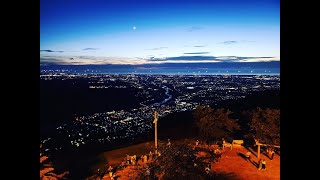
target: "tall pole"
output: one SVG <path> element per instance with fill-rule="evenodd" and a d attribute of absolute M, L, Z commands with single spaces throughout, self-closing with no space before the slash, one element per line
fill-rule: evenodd
<path fill-rule="evenodd" d="M 259 143 L 259 141 L 255 139 L 254 138 L 255 144 L 256 146 L 257 144 L 257 152 L 258 150 L 257 154 L 257 158 L 261 159 L 260 158 L 260 149 L 261 143 Z"/>
<path fill-rule="evenodd" d="M 157 155 L 157 146 L 158 148 L 157 139 L 157 122 L 158 120 L 157 113 L 155 110 L 154 115 L 154 119 L 153 123 L 155 124 L 155 152 Z"/>

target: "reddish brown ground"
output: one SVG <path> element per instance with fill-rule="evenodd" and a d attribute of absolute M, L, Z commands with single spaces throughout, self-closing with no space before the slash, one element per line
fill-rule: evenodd
<path fill-rule="evenodd" d="M 233 179 L 250 180 L 262 179 L 261 180 L 268 179 L 266 180 L 280 179 L 280 158 L 276 153 L 272 161 L 267 157 L 263 154 L 261 154 L 261 158 L 266 160 L 266 170 L 259 170 L 254 163 L 258 163 L 258 159 L 256 156 L 257 153 L 252 149 L 250 148 L 252 155 L 252 162 L 246 161 L 239 153 L 245 154 L 247 151 L 247 149 L 241 146 L 240 147 L 236 147 L 231 150 L 229 149 L 225 149 L 219 161 L 212 165 L 212 171 L 216 172 L 220 172 L 227 175 Z M 132 155 L 136 154 L 138 157 L 149 152 L 150 148 L 153 144 L 152 142 L 148 142 L 128 147 L 103 153 L 102 156 L 107 160 L 109 164 L 114 165 L 118 165 L 124 161 L 126 154 Z M 130 166 L 122 170 L 118 170 L 115 174 L 118 180 L 123 180 L 132 179 L 135 175 L 135 170 L 141 166 Z M 102 180 L 108 180 L 111 178 L 106 174 Z"/>
<path fill-rule="evenodd" d="M 258 168 L 252 163 L 248 161 L 247 161 L 239 155 L 237 154 L 240 153 L 245 154 L 247 151 L 247 149 L 241 146 L 242 147 L 234 148 L 231 150 L 227 150 L 223 153 L 221 158 L 220 161 L 212 165 L 212 170 L 216 172 L 223 172 L 230 173 L 234 174 L 237 178 L 237 179 L 250 180 L 256 180 L 262 179 L 260 180 L 266 179 L 271 180 L 280 179 L 280 158 L 276 153 L 273 160 L 271 160 L 263 154 L 261 154 L 261 158 L 266 160 L 266 170 L 258 170 Z M 258 158 L 256 157 L 257 153 L 250 148 L 252 152 L 252 160 L 254 163 L 258 163 Z"/>

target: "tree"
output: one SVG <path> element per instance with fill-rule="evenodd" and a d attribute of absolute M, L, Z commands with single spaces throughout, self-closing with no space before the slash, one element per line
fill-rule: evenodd
<path fill-rule="evenodd" d="M 251 130 L 250 128 L 250 133 L 254 135 L 255 139 L 256 139 L 261 143 L 277 145 L 280 145 L 280 110 L 278 109 L 272 109 L 266 108 L 268 109 L 262 109 L 258 107 L 258 108 L 253 111 L 252 110 L 250 114 L 249 112 L 249 119 Z"/>
<path fill-rule="evenodd" d="M 193 114 L 196 121 L 196 124 L 199 130 L 200 137 L 205 140 L 209 142 L 220 140 L 223 138 L 228 140 L 232 139 L 233 134 L 235 131 L 240 129 L 240 126 L 233 120 L 229 118 L 229 116 L 232 112 L 228 110 L 222 109 L 224 108 L 216 109 L 211 108 L 208 106 L 198 106 L 194 112 Z"/>
<path fill-rule="evenodd" d="M 205 172 L 206 163 L 204 163 L 202 159 L 197 157 L 198 150 L 192 148 L 188 146 L 184 143 L 181 144 L 173 143 L 170 149 L 164 146 L 160 146 L 159 151 L 161 155 L 157 157 L 153 162 L 149 163 L 147 168 L 142 169 L 137 178 L 138 179 L 158 179 L 158 178 L 166 180 L 167 179 L 193 179 L 198 180 L 210 179 L 211 176 Z M 149 173 L 146 176 L 146 170 L 148 169 Z M 216 156 L 212 154 L 214 160 Z"/>
<path fill-rule="evenodd" d="M 48 161 L 48 156 L 43 155 L 41 152 L 42 145 L 40 143 L 40 179 L 43 180 L 52 180 L 65 179 L 65 176 L 70 173 L 68 171 L 61 174 L 57 174 L 53 172 L 54 170 L 52 163 L 52 162 L 45 163 L 45 161 Z"/>

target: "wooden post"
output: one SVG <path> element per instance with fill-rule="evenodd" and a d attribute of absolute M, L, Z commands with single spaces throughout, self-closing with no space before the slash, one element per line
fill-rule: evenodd
<path fill-rule="evenodd" d="M 157 139 L 157 122 L 158 120 L 157 113 L 155 110 L 154 115 L 154 119 L 153 123 L 155 124 L 155 153 L 157 156 L 157 146 L 158 148 Z"/>
<path fill-rule="evenodd" d="M 258 148 L 257 152 L 258 150 L 257 154 L 257 158 L 260 159 L 260 149 L 261 143 L 259 143 L 259 141 L 255 139 L 254 138 L 255 143 L 258 147 Z"/>

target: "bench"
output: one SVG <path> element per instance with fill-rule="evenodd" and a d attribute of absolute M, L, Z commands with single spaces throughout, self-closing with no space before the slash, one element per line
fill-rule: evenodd
<path fill-rule="evenodd" d="M 242 146 L 244 142 L 243 140 L 233 140 L 232 142 L 232 146 Z"/>

